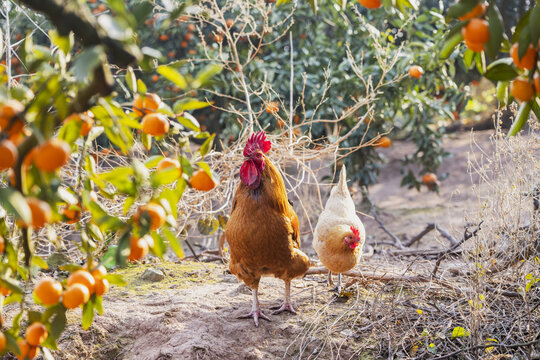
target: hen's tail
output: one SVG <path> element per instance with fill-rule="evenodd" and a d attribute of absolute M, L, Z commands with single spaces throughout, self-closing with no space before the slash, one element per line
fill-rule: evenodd
<path fill-rule="evenodd" d="M 337 186 L 338 190 L 339 189 L 343 196 L 345 196 L 349 194 L 348 187 L 347 188 L 346 168 L 343 164 L 340 173 L 340 177 Z"/>

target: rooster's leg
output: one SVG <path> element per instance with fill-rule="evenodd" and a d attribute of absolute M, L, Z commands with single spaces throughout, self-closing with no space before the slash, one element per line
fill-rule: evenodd
<path fill-rule="evenodd" d="M 332 274 L 332 272 L 330 271 L 328 271 L 327 284 L 327 286 L 329 286 L 333 285 Z"/>
<path fill-rule="evenodd" d="M 342 290 L 342 277 L 341 273 L 338 273 L 338 279 L 337 286 L 336 286 L 329 290 L 331 292 L 335 292 L 338 294 L 340 294 Z M 331 274 L 329 271 L 329 280 L 331 281 Z M 329 282 L 328 286 L 329 285 L 333 285 L 333 282 Z"/>
<path fill-rule="evenodd" d="M 289 280 L 290 281 L 285 281 L 285 299 L 283 303 L 279 306 L 274 307 L 271 309 L 277 309 L 272 313 L 273 315 L 278 314 L 284 311 L 287 311 L 293 314 L 297 314 L 293 307 L 290 298 L 290 289 L 291 281 Z"/>
<path fill-rule="evenodd" d="M 246 315 L 238 317 L 241 318 L 253 318 L 255 324 L 258 328 L 259 322 L 259 318 L 269 321 L 272 321 L 263 313 L 262 312 L 258 299 L 258 288 L 254 288 L 256 289 L 252 289 L 252 309 L 250 313 Z"/>

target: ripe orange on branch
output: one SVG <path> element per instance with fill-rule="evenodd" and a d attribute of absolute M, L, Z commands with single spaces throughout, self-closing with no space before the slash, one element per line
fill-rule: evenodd
<path fill-rule="evenodd" d="M 465 38 L 465 43 L 468 49 L 469 49 L 474 52 L 482 52 L 484 49 L 484 44 L 482 43 L 473 43 L 466 39 Z"/>
<path fill-rule="evenodd" d="M 365 7 L 371 9 L 375 9 L 380 7 L 381 5 L 381 1 L 379 0 L 358 0 L 359 3 Z"/>
<path fill-rule="evenodd" d="M 144 114 L 152 113 L 156 111 L 161 103 L 161 99 L 157 94 L 153 93 L 147 93 L 144 97 L 144 99 L 138 94 L 135 95 L 134 101 L 132 109 L 134 113 L 138 116 L 142 116 L 144 112 Z"/>
<path fill-rule="evenodd" d="M 459 17 L 459 20 L 462 21 L 468 20 L 473 18 L 482 16 L 485 12 L 487 8 L 487 4 L 483 3 L 479 3 L 468 13 Z"/>
<path fill-rule="evenodd" d="M 166 214 L 164 209 L 159 204 L 153 203 L 148 203 L 148 204 L 140 206 L 136 212 L 133 217 L 135 222 L 139 222 L 140 218 L 143 214 L 147 214 L 150 218 L 150 226 L 151 230 L 156 230 L 162 226 L 165 222 Z"/>
<path fill-rule="evenodd" d="M 68 309 L 73 309 L 78 307 L 88 301 L 90 297 L 90 293 L 88 289 L 85 285 L 78 283 L 74 283 L 73 285 L 69 286 L 63 295 L 62 300 L 63 305 Z"/>
<path fill-rule="evenodd" d="M 94 293 L 95 287 L 95 281 L 94 277 L 87 271 L 82 269 L 74 272 L 68 277 L 67 281 L 67 285 L 70 286 L 74 284 L 81 284 L 87 287 L 89 291 L 90 294 Z"/>
<path fill-rule="evenodd" d="M 518 68 L 532 70 L 536 62 L 536 57 L 537 51 L 530 43 L 527 50 L 523 57 L 520 60 L 518 53 L 518 43 L 516 43 L 511 47 L 510 54 L 514 63 Z"/>
<path fill-rule="evenodd" d="M 95 289 L 95 291 L 96 295 L 101 296 L 108 292 L 110 288 L 109 280 L 100 278 L 96 280 Z"/>
<path fill-rule="evenodd" d="M 191 187 L 197 190 L 204 191 L 208 191 L 212 189 L 217 185 L 214 181 L 204 170 L 200 169 L 195 172 L 190 180 L 190 183 Z"/>
<path fill-rule="evenodd" d="M 15 119 L 8 131 L 7 130 L 11 121 L 12 117 L 24 111 L 24 105 L 18 101 L 13 99 L 10 99 L 0 106 L 0 131 L 7 131 L 10 136 L 21 131 L 24 125 L 23 121 L 20 119 Z"/>
<path fill-rule="evenodd" d="M 59 302 L 63 290 L 62 286 L 59 282 L 49 276 L 40 280 L 34 289 L 34 293 L 39 300 L 45 305 L 53 305 Z"/>
<path fill-rule="evenodd" d="M 146 134 L 154 136 L 161 136 L 167 133 L 170 126 L 168 118 L 164 114 L 158 113 L 151 113 L 144 116 L 142 122 L 142 129 Z"/>
<path fill-rule="evenodd" d="M 34 154 L 33 162 L 41 170 L 45 172 L 53 172 L 68 163 L 70 158 L 71 150 L 67 143 L 59 139 L 53 138 L 39 146 Z"/>
<path fill-rule="evenodd" d="M 467 25 L 462 28 L 462 34 L 465 40 L 475 44 L 480 44 L 478 43 L 484 44 L 490 39 L 489 26 L 488 22 L 482 19 L 474 18 L 469 21 Z"/>
<path fill-rule="evenodd" d="M 0 142 L 0 171 L 6 170 L 13 167 L 17 161 L 18 155 L 17 147 L 9 140 L 4 140 Z"/>
<path fill-rule="evenodd" d="M 52 217 L 52 211 L 48 203 L 43 201 L 36 198 L 30 198 L 26 199 L 28 205 L 30 209 L 32 217 L 31 225 L 36 229 L 40 228 L 44 226 L 51 221 Z"/>
<path fill-rule="evenodd" d="M 36 346 L 41 345 L 45 341 L 48 336 L 48 332 L 46 328 L 42 323 L 38 322 L 34 322 L 27 328 L 25 333 L 26 339 L 29 345 Z"/>
<path fill-rule="evenodd" d="M 511 82 L 510 88 L 510 92 L 515 99 L 521 102 L 526 102 L 532 99 L 534 95 L 533 87 L 529 81 L 524 79 L 516 79 Z"/>
<path fill-rule="evenodd" d="M 279 111 L 279 107 L 278 103 L 274 102 L 268 102 L 265 107 L 265 111 L 268 113 L 274 114 L 278 112 Z"/>
<path fill-rule="evenodd" d="M 0 331 L 0 351 L 3 351 L 6 345 L 7 340 L 5 335 L 4 333 Z"/>
<path fill-rule="evenodd" d="M 139 260 L 147 255 L 149 251 L 149 246 L 145 236 L 141 238 L 131 237 L 130 242 L 130 253 L 128 257 L 129 262 L 130 261 L 134 261 Z"/>
<path fill-rule="evenodd" d="M 422 76 L 424 72 L 423 68 L 417 65 L 412 65 L 409 69 L 408 71 L 410 76 L 418 79 Z"/>
<path fill-rule="evenodd" d="M 37 356 L 39 352 L 39 348 L 35 346 L 31 346 L 27 341 L 23 339 L 16 340 L 21 354 L 17 356 L 17 360 L 24 360 L 33 359 Z"/>
<path fill-rule="evenodd" d="M 391 146 L 392 142 L 387 136 L 383 136 L 373 145 L 376 147 L 378 147 L 387 148 Z"/>
<path fill-rule="evenodd" d="M 182 171 L 181 166 L 178 160 L 169 158 L 163 158 L 158 164 L 156 169 L 158 172 L 166 170 L 169 170 L 173 168 L 177 169 L 179 172 L 179 177 L 182 173 Z"/>

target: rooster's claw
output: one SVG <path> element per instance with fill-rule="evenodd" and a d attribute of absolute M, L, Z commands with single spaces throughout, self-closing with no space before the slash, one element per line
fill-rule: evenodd
<path fill-rule="evenodd" d="M 274 310 L 276 311 L 272 312 L 272 315 L 275 315 L 285 311 L 287 311 L 291 313 L 296 315 L 297 314 L 292 305 L 292 304 L 284 302 L 282 305 L 275 306 L 270 309 Z"/>
<path fill-rule="evenodd" d="M 254 310 L 256 311 L 251 311 L 249 314 L 240 316 L 239 315 L 238 319 L 253 318 L 256 327 L 260 326 L 259 325 L 259 318 L 266 320 L 270 322 L 271 322 L 271 319 L 266 316 L 261 310 Z"/>

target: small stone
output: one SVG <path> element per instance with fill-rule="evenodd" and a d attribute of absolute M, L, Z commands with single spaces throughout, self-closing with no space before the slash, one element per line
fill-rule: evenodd
<path fill-rule="evenodd" d="M 165 278 L 165 274 L 160 270 L 159 269 L 147 268 L 141 276 L 140 279 L 142 280 L 154 282 L 158 282 L 164 279 Z"/>
<path fill-rule="evenodd" d="M 69 263 L 69 260 L 66 253 L 62 252 L 53 252 L 53 253 L 49 255 L 46 261 L 49 268 L 54 270 L 59 268 L 60 267 Z"/>

